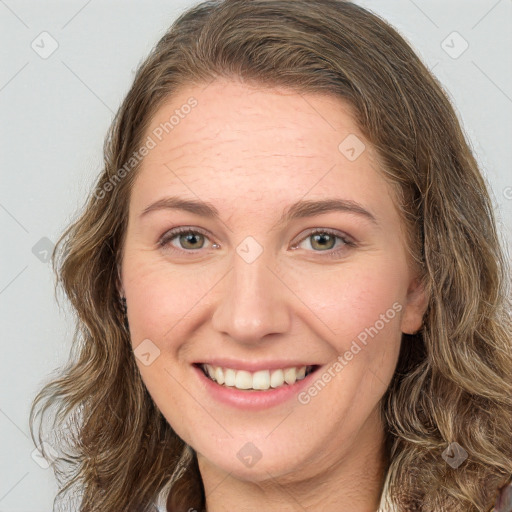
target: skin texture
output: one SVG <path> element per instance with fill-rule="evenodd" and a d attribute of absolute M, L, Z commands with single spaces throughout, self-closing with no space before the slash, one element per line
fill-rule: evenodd
<path fill-rule="evenodd" d="M 207 497 L 208 511 L 375 511 L 379 503 L 385 461 L 382 453 L 383 429 L 377 408 L 396 368 L 402 332 L 411 333 L 420 328 L 426 300 L 410 267 L 401 220 L 391 186 L 386 182 L 370 144 L 353 162 L 337 147 L 351 133 L 364 140 L 343 101 L 327 95 L 299 94 L 290 90 L 253 87 L 235 81 L 217 80 L 208 85 L 188 87 L 171 98 L 153 117 L 147 136 L 193 96 L 198 104 L 146 156 L 133 187 L 121 272 L 133 348 L 148 338 L 161 352 L 148 367 L 136 359 L 143 379 L 153 399 L 177 434 L 196 450 Z M 191 363 L 222 356 L 244 361 L 299 359 L 325 365 L 320 374 L 348 350 L 358 335 L 378 321 L 396 303 L 400 309 L 307 405 L 294 398 L 267 410 L 249 411 L 216 402 L 206 394 Z M 275 224 L 287 206 L 299 200 L 315 200 L 337 197 L 357 202 L 374 215 L 377 224 L 354 212 L 332 212 L 294 220 L 277 228 Z M 169 195 L 209 202 L 219 210 L 220 221 L 178 210 L 161 209 L 139 216 L 148 205 Z M 188 243 L 185 235 L 177 235 L 162 248 L 157 241 L 173 227 L 202 228 L 207 233 Z M 251 264 L 237 254 L 237 247 L 250 235 L 264 250 Z M 309 232 L 314 228 L 333 229 L 356 243 L 353 247 L 336 238 L 318 244 Z M 261 452 L 261 459 L 250 468 L 240 462 L 236 454 L 249 441 Z"/>

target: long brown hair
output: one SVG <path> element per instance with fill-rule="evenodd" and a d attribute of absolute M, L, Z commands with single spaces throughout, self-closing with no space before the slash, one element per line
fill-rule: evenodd
<path fill-rule="evenodd" d="M 54 271 L 76 314 L 76 330 L 69 362 L 35 397 L 30 416 L 32 437 L 37 444 L 46 441 L 62 453 L 53 466 L 61 487 L 56 503 L 75 492 L 81 503 L 80 511 L 150 511 L 157 496 L 168 495 L 168 511 L 203 510 L 206 501 L 195 454 L 174 432 L 152 400 L 141 379 L 133 353 L 119 297 L 118 266 L 123 245 L 131 187 L 140 164 L 125 166 L 142 144 L 153 113 L 180 88 L 206 83 L 223 76 L 266 87 L 283 86 L 302 93 L 331 93 L 351 105 L 360 130 L 377 151 L 383 172 L 396 189 L 411 251 L 430 299 L 422 328 L 416 335 L 403 335 L 398 366 L 380 407 L 387 430 L 388 468 L 385 494 L 398 510 L 472 512 L 488 510 L 496 498 L 496 492 L 512 472 L 512 334 L 509 277 L 487 188 L 445 91 L 401 36 L 383 20 L 358 5 L 339 0 L 229 0 L 202 2 L 179 17 L 140 66 L 129 91 L 116 115 L 104 144 L 104 168 L 79 217 L 63 233 L 53 255 Z M 467 452 L 467 458 L 457 469 L 448 464 L 442 454 L 455 446 L 455 442 Z M 35 420 L 40 414 L 41 421 L 35 441 Z"/>

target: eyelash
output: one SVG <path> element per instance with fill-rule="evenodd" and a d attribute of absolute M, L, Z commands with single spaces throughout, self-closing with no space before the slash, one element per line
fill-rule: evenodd
<path fill-rule="evenodd" d="M 351 248 L 356 246 L 356 243 L 347 237 L 342 235 L 338 232 L 327 228 L 322 229 L 316 228 L 311 231 L 304 237 L 291 247 L 294 249 L 301 243 L 308 238 L 316 234 L 326 234 L 342 240 L 343 244 L 339 249 L 330 249 L 326 251 L 312 251 L 319 253 L 324 253 L 326 257 L 335 257 L 339 256 L 341 252 L 345 251 L 347 247 Z M 165 249 L 169 249 L 174 252 L 185 252 L 194 253 L 195 250 L 178 249 L 174 247 L 170 246 L 170 242 L 178 236 L 182 234 L 200 234 L 208 238 L 208 234 L 203 230 L 199 228 L 179 227 L 168 231 L 158 240 L 158 246 Z"/>

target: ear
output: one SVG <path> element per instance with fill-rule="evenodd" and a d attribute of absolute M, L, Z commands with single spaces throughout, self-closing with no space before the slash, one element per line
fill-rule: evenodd
<path fill-rule="evenodd" d="M 124 286 L 123 285 L 121 271 L 121 266 L 118 262 L 117 267 L 117 287 L 118 293 L 120 298 L 125 296 Z"/>
<path fill-rule="evenodd" d="M 428 305 L 428 299 L 424 284 L 420 279 L 416 277 L 411 282 L 407 294 L 406 305 L 405 305 L 401 320 L 401 331 L 406 334 L 414 334 L 421 329 L 423 321 L 423 317 Z"/>

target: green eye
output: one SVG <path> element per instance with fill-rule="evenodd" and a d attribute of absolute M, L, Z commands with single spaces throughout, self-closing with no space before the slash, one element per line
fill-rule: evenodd
<path fill-rule="evenodd" d="M 309 233 L 297 243 L 292 246 L 292 250 L 298 249 L 300 244 L 309 239 L 310 243 L 311 251 L 317 253 L 326 253 L 325 256 L 336 257 L 341 253 L 356 245 L 352 240 L 342 233 L 328 229 L 321 229 L 317 228 Z M 209 239 L 205 231 L 198 228 L 184 227 L 178 227 L 166 232 L 159 240 L 158 245 L 163 248 L 173 251 L 192 252 L 205 248 L 205 241 Z M 179 242 L 179 247 L 172 243 L 176 238 Z M 340 241 L 338 249 L 334 249 L 338 240 Z"/>
<path fill-rule="evenodd" d="M 179 227 L 171 230 L 165 233 L 158 242 L 161 247 L 169 247 L 173 239 L 178 239 L 181 247 L 172 246 L 172 249 L 189 251 L 204 248 L 204 240 L 207 239 L 206 234 L 199 230 L 185 227 Z"/>

